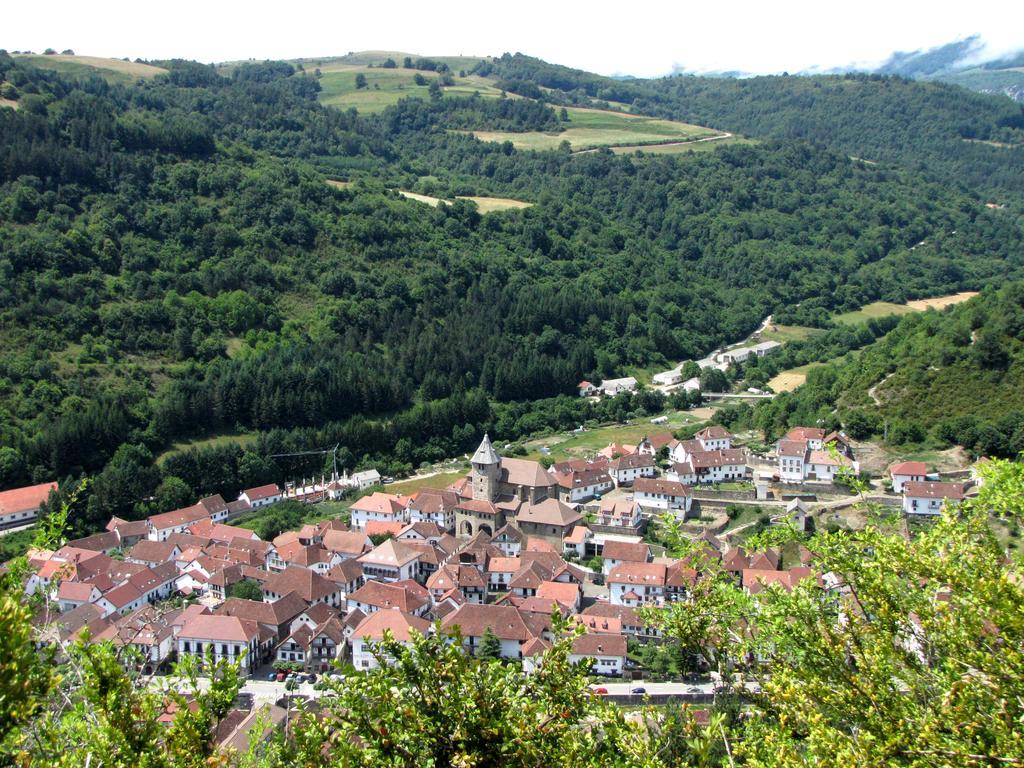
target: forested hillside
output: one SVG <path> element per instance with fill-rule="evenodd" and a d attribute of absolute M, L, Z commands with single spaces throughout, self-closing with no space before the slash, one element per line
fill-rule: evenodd
<path fill-rule="evenodd" d="M 803 387 L 758 407 L 754 421 L 774 435 L 793 425 L 823 421 L 837 426 L 840 421 L 854 437 L 884 436 L 893 444 L 961 445 L 978 455 L 1016 457 L 1024 448 L 1024 283 L 1013 283 L 998 290 L 989 290 L 968 302 L 945 311 L 906 315 L 888 335 L 848 358 L 846 362 L 812 368 Z"/>
<path fill-rule="evenodd" d="M 227 79 L 210 67 L 182 61 L 160 62 L 169 72 L 132 85 L 69 77 L 0 55 L 1 85 L 19 108 L 0 110 L 0 486 L 93 474 L 93 521 L 113 510 L 126 514 L 168 477 L 185 475 L 193 492 L 282 479 L 286 469 L 265 454 L 343 443 L 345 465 L 410 466 L 468 449 L 486 428 L 524 429 L 528 423 L 495 406 L 570 393 L 580 377 L 618 375 L 626 365 L 653 365 L 695 356 L 753 330 L 768 313 L 797 305 L 810 314 L 972 288 L 1009 275 L 1024 279 L 1024 246 L 1016 212 L 988 210 L 973 192 L 907 168 L 854 162 L 841 152 L 788 139 L 682 156 L 516 151 L 511 145 L 476 141 L 466 129 L 557 130 L 556 111 L 535 101 L 442 97 L 405 101 L 369 118 L 320 106 L 317 79 L 282 62 L 238 66 Z M 241 430 L 261 434 L 253 450 L 232 449 L 231 459 L 193 454 L 157 466 L 154 459 L 174 442 Z M 466 200 L 434 208 L 404 199 L 395 191 L 427 184 L 446 195 L 513 195 L 534 207 L 484 215 Z M 341 188 L 326 184 L 326 174 L 355 182 Z M 290 471 L 320 471 L 319 459 Z"/>
<path fill-rule="evenodd" d="M 722 128 L 756 137 L 807 141 L 870 161 L 893 162 L 942 179 L 994 194 L 1024 195 L 1024 106 L 1001 96 L 984 95 L 943 83 L 913 81 L 887 75 L 787 76 L 743 78 L 714 78 L 678 76 L 652 80 L 615 80 L 561 67 L 525 56 L 507 54 L 488 66 L 510 81 L 531 81 L 557 90 L 549 99 L 574 101 L 593 99 L 624 102 L 639 112 Z"/>

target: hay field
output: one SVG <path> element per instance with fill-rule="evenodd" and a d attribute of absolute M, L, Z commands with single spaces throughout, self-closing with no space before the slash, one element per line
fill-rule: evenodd
<path fill-rule="evenodd" d="M 968 291 L 955 294 L 949 296 L 909 301 L 906 305 L 915 310 L 922 311 L 932 308 L 939 310 L 965 301 L 978 295 L 978 292 Z"/>
<path fill-rule="evenodd" d="M 91 74 L 97 74 L 112 82 L 133 82 L 139 78 L 149 78 L 159 74 L 166 73 L 165 69 L 147 64 L 111 58 L 71 55 L 17 55 L 16 57 L 43 69 L 49 69 L 73 76 L 85 76 Z"/>
<path fill-rule="evenodd" d="M 458 198 L 475 202 L 481 214 L 504 210 L 521 209 L 531 207 L 533 203 L 507 198 L 488 197 L 476 196 L 458 196 Z"/>
<path fill-rule="evenodd" d="M 617 145 L 631 149 L 643 149 L 641 145 L 658 143 L 665 144 L 719 135 L 718 131 L 706 127 L 630 114 L 584 108 L 566 108 L 570 119 L 565 124 L 565 130 L 560 132 L 530 132 L 472 131 L 473 135 L 482 140 L 498 142 L 510 141 L 518 150 L 541 150 L 556 149 L 566 140 L 574 151 Z"/>
<path fill-rule="evenodd" d="M 776 393 L 787 392 L 791 392 L 806 382 L 806 373 L 795 370 L 781 372 L 767 382 L 768 386 Z"/>
<path fill-rule="evenodd" d="M 905 304 L 898 304 L 882 301 L 869 304 L 858 310 L 837 315 L 833 317 L 836 322 L 850 324 L 855 324 L 865 322 L 872 318 L 923 311 L 932 308 L 939 310 L 962 302 L 974 297 L 978 293 L 968 291 L 950 295 L 910 301 Z"/>
<path fill-rule="evenodd" d="M 323 104 L 344 109 L 353 107 L 362 112 L 376 112 L 398 103 L 400 99 L 412 96 L 425 99 L 429 98 L 429 83 L 439 77 L 437 73 L 400 68 L 388 69 L 332 61 L 319 67 L 321 91 L 318 97 Z M 482 77 L 468 76 L 464 78 L 455 77 L 455 85 L 443 88 L 445 94 L 467 96 L 477 92 L 486 97 L 500 97 L 500 90 L 494 87 L 492 82 Z M 356 76 L 362 74 L 366 79 L 366 88 L 356 88 Z M 427 85 L 416 85 L 415 78 L 418 73 L 427 81 Z M 306 73 L 312 72 L 316 65 L 306 63 Z"/>

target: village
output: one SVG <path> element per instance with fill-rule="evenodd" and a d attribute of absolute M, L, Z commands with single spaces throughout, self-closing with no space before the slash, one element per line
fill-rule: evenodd
<path fill-rule="evenodd" d="M 804 579 L 828 590 L 829 574 L 819 572 L 807 548 L 746 550 L 736 528 L 721 533 L 737 507 L 769 511 L 771 524 L 809 531 L 864 501 L 842 481 L 859 473 L 859 463 L 844 433 L 796 427 L 776 442 L 769 456 L 752 453 L 721 426 L 709 425 L 682 441 L 669 432 L 652 433 L 633 445 L 613 443 L 590 456 L 551 463 L 501 455 L 486 435 L 469 461 L 469 472 L 446 488 L 423 488 L 406 496 L 375 488 L 352 502 L 347 519 L 331 518 L 262 541 L 253 531 L 230 524 L 240 514 L 301 496 L 301 490 L 270 485 L 243 490 L 233 502 L 214 495 L 185 508 L 134 521 L 112 518 L 104 532 L 69 542 L 55 551 L 32 550 L 25 593 L 42 598 L 40 646 L 82 637 L 128 649 L 144 675 L 167 674 L 174 661 L 193 655 L 202 664 L 226 658 L 263 686 L 316 682 L 319 676 L 372 670 L 383 661 L 373 647 L 386 637 L 408 644 L 416 633 L 458 631 L 467 653 L 500 658 L 530 671 L 555 638 L 555 615 L 582 629 L 572 642 L 572 661 L 588 663 L 595 681 L 619 679 L 628 692 L 646 692 L 653 674 L 642 662 L 644 645 L 660 643 L 660 631 L 641 610 L 686 599 L 706 568 L 722 569 L 753 597 L 768 587 L 789 590 Z M 941 477 L 922 462 L 897 462 L 868 499 L 908 518 L 925 519 L 962 500 L 978 479 L 965 471 Z M 0 511 L 21 520 L 33 515 L 53 486 L 44 485 L 0 493 Z M 673 559 L 655 535 L 665 519 L 676 521 L 695 546 L 689 555 Z M 345 476 L 319 485 L 323 494 L 360 493 L 359 481 Z M 689 680 L 666 690 L 702 694 Z M 604 683 L 595 682 L 594 691 L 608 693 Z"/>

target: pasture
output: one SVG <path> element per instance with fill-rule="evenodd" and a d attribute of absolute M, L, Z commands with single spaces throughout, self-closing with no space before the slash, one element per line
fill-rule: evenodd
<path fill-rule="evenodd" d="M 881 301 L 868 304 L 858 310 L 837 315 L 833 317 L 834 321 L 839 323 L 854 324 L 866 322 L 871 319 L 875 318 L 906 314 L 918 311 L 924 311 L 930 308 L 940 310 L 967 300 L 978 294 L 968 291 L 945 296 L 910 301 L 905 304 L 898 304 Z"/>
<path fill-rule="evenodd" d="M 476 196 L 458 196 L 458 199 L 468 200 L 476 203 L 478 210 L 481 214 L 485 214 L 496 211 L 522 209 L 530 207 L 534 204 L 528 202 L 507 198 Z"/>
<path fill-rule="evenodd" d="M 510 141 L 518 150 L 545 150 L 558 148 L 564 141 L 568 141 L 573 152 L 607 146 L 619 146 L 629 150 L 644 149 L 644 145 L 672 143 L 719 135 L 717 131 L 706 127 L 618 112 L 569 107 L 567 111 L 569 120 L 563 124 L 566 130 L 559 132 L 532 132 L 474 131 L 473 135 L 482 140 L 498 142 Z"/>
<path fill-rule="evenodd" d="M 540 448 L 545 447 L 550 451 L 549 456 L 557 461 L 566 459 L 572 456 L 585 456 L 594 454 L 612 442 L 634 445 L 644 436 L 677 430 L 683 427 L 701 423 L 706 420 L 706 413 L 686 412 L 667 412 L 668 424 L 654 424 L 650 422 L 651 416 L 637 419 L 627 424 L 619 424 L 593 428 L 580 433 L 567 433 L 563 432 L 529 441 L 525 445 L 528 452 L 528 458 L 537 459 L 541 456 Z"/>
<path fill-rule="evenodd" d="M 787 392 L 791 392 L 806 382 L 807 371 L 811 366 L 803 366 L 789 370 L 782 371 L 767 382 L 768 386 L 776 393 Z"/>
<path fill-rule="evenodd" d="M 318 67 L 321 71 L 319 100 L 324 104 L 344 109 L 355 108 L 361 112 L 377 112 L 395 104 L 402 98 L 410 97 L 429 98 L 429 83 L 439 77 L 436 73 L 401 68 L 389 69 L 344 63 L 328 63 Z M 467 96 L 479 91 L 483 96 L 500 97 L 500 90 L 495 88 L 492 82 L 480 76 L 455 77 L 455 85 L 444 88 L 446 94 Z M 359 74 L 366 78 L 365 88 L 357 88 L 356 79 Z M 415 80 L 417 73 L 427 81 L 425 85 L 417 85 Z M 313 64 L 305 64 L 307 74 L 315 68 Z"/>
<path fill-rule="evenodd" d="M 30 55 L 20 54 L 15 56 L 42 69 L 48 69 L 72 76 L 81 76 L 98 75 L 113 83 L 133 82 L 139 78 L 149 78 L 168 71 L 162 68 L 139 62 L 125 61 L 121 59 L 71 55 Z"/>
<path fill-rule="evenodd" d="M 479 196 L 458 196 L 457 199 L 467 200 L 475 203 L 480 213 L 485 214 L 496 211 L 521 209 L 530 207 L 534 204 L 528 202 L 507 198 Z M 404 190 L 398 190 L 399 194 L 406 198 L 427 204 L 436 207 L 441 204 L 451 204 L 450 200 Z"/>

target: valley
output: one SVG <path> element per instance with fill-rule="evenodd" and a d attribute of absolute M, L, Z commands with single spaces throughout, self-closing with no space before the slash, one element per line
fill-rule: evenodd
<path fill-rule="evenodd" d="M 608 77 L 516 53 L 470 56 L 375 50 L 333 56 L 206 63 L 179 58 L 128 61 L 48 51 L 0 54 L 0 762 L 23 765 L 263 768 L 417 766 L 794 768 L 805 765 L 968 766 L 1020 764 L 1024 665 L 1022 549 L 1024 450 L 1024 114 L 1016 103 L 947 83 L 882 74 Z M 914 54 L 890 62 L 914 75 Z"/>

